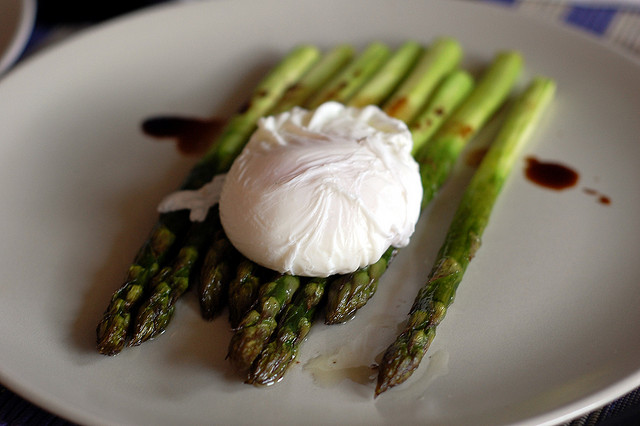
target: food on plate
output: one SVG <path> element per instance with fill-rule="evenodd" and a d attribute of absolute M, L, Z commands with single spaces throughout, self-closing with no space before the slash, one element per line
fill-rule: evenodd
<path fill-rule="evenodd" d="M 379 282 L 399 248 L 407 244 L 420 215 L 450 175 L 462 150 L 507 99 L 522 69 L 522 57 L 515 51 L 497 53 L 478 81 L 460 66 L 463 50 L 457 41 L 443 36 L 425 47 L 415 41 L 407 41 L 394 51 L 380 41 L 369 44 L 359 55 L 350 45 L 339 45 L 323 53 L 315 46 L 296 47 L 259 83 L 245 109 L 233 116 L 206 154 L 198 161 L 177 192 L 167 197 L 159 206 L 160 218 L 130 267 L 124 284 L 115 292 L 97 328 L 98 351 L 109 356 L 158 336 L 167 328 L 175 312 L 177 301 L 190 289 L 195 287 L 203 319 L 212 320 L 227 306 L 234 333 L 229 343 L 228 360 L 254 385 L 268 385 L 280 381 L 297 356 L 299 348 L 320 311 L 324 310 L 326 324 L 346 322 L 374 295 Z"/>
<path fill-rule="evenodd" d="M 184 212 L 179 211 L 161 215 L 146 241 L 140 249 L 128 271 L 123 284 L 114 294 L 97 328 L 97 347 L 99 352 L 108 355 L 115 355 L 123 349 L 129 336 L 133 318 L 144 296 L 150 292 L 148 288 L 152 277 L 159 272 L 168 260 L 167 255 L 174 247 L 174 243 L 180 240 L 191 224 Z M 320 56 L 319 48 L 305 45 L 294 49 L 258 84 L 246 109 L 232 118 L 216 143 L 195 166 L 182 184 L 183 189 L 199 188 L 207 182 L 215 175 L 226 171 L 254 128 L 255 122 L 272 108 L 285 91 L 297 81 Z"/>
<path fill-rule="evenodd" d="M 200 252 L 204 246 L 208 244 L 219 224 L 216 215 L 212 214 L 203 222 L 196 222 L 189 230 L 183 245 L 172 262 L 168 265 L 161 268 L 150 280 L 148 294 L 143 297 L 135 315 L 129 346 L 135 346 L 156 336 L 164 331 L 174 315 L 175 309 L 175 302 L 189 289 L 191 276 L 195 270 Z"/>
<path fill-rule="evenodd" d="M 330 81 L 301 105 L 295 106 L 304 106 L 310 109 L 314 109 L 324 103 L 329 101 L 344 102 L 352 97 L 357 90 L 378 71 L 389 58 L 391 51 L 385 44 L 378 42 L 373 42 L 356 57 L 352 62 L 348 64 Z"/>
<path fill-rule="evenodd" d="M 273 336 L 264 346 L 253 362 L 247 375 L 246 383 L 263 386 L 274 384 L 281 380 L 288 369 L 296 360 L 300 347 L 310 330 L 315 317 L 316 311 L 322 300 L 328 279 L 324 278 L 312 278 L 296 293 L 291 303 L 287 305 L 274 331 Z"/>
<path fill-rule="evenodd" d="M 546 78 L 538 77 L 532 81 L 524 92 L 510 108 L 499 132 L 467 187 L 460 202 L 426 283 L 420 290 L 410 311 L 410 316 L 404 330 L 385 352 L 380 366 L 375 395 L 379 394 L 407 380 L 420 363 L 435 335 L 437 325 L 441 322 L 453 300 L 468 265 L 480 246 L 482 234 L 488 223 L 493 206 L 524 144 L 533 130 L 541 114 L 549 103 L 555 91 L 555 82 Z"/>
<path fill-rule="evenodd" d="M 416 119 L 416 123 L 423 117 L 437 110 L 448 119 L 433 139 L 439 139 L 440 148 L 417 157 L 425 164 L 432 168 L 443 167 L 449 174 L 455 160 L 464 146 L 477 132 L 504 102 L 516 81 L 522 66 L 522 58 L 516 52 L 504 52 L 497 55 L 478 83 L 473 92 L 469 93 L 473 85 L 469 77 L 456 71 L 451 71 L 431 97 L 439 101 L 431 102 Z M 248 378 L 248 382 L 261 385 L 268 385 L 279 381 L 296 357 L 299 346 L 309 330 L 318 292 L 324 292 L 327 285 L 325 281 L 312 281 L 307 291 L 303 291 L 284 312 L 273 339 L 265 345 L 263 351 L 253 363 Z M 390 247 L 378 262 L 353 273 L 334 277 L 331 281 L 326 304 L 325 321 L 330 324 L 344 322 L 353 316 L 357 310 L 364 305 L 374 293 L 380 276 L 384 273 L 397 249 Z M 436 163 L 431 161 L 435 156 L 446 158 L 447 153 L 453 160 Z M 462 94 L 454 94 L 453 83 L 459 83 L 458 90 Z M 435 197 L 434 185 L 429 185 L 431 198 Z M 422 175 L 427 178 L 438 174 L 432 173 Z M 459 107 L 458 102 L 464 99 Z"/>
<path fill-rule="evenodd" d="M 473 78 L 466 70 L 456 69 L 445 76 L 441 82 L 429 97 L 427 104 L 418 115 L 411 122 L 410 128 L 413 139 L 413 144 L 412 153 L 414 157 L 441 126 L 451 113 L 466 98 L 473 88 L 475 83 Z"/>
<path fill-rule="evenodd" d="M 390 246 L 403 247 L 408 244 L 419 216 L 422 194 L 418 165 L 411 155 L 412 137 L 406 124 L 390 117 L 373 105 L 362 108 L 347 107 L 337 102 L 327 102 L 312 110 L 299 108 L 260 120 L 257 129 L 226 175 L 219 202 L 220 219 L 227 236 L 237 250 L 252 261 L 277 272 L 309 277 L 322 277 L 349 273 L 376 262 Z"/>
<path fill-rule="evenodd" d="M 339 94 L 338 100 L 346 101 L 350 105 L 358 105 L 364 98 L 372 102 L 381 102 L 388 98 L 387 105 L 397 105 L 400 100 L 405 98 L 413 100 L 407 108 L 392 107 L 392 111 L 404 111 L 405 115 L 416 115 L 426 99 L 419 103 L 413 93 L 418 90 L 427 98 L 425 87 L 433 88 L 434 82 L 442 79 L 447 73 L 452 71 L 459 62 L 461 49 L 458 43 L 448 38 L 437 39 L 432 46 L 424 52 L 417 68 L 413 66 L 413 42 L 405 43 L 373 77 L 348 100 Z M 251 310 L 237 328 L 230 343 L 228 357 L 238 369 L 244 370 L 250 366 L 273 334 L 276 326 L 275 315 L 279 314 L 278 310 L 272 310 L 273 304 L 265 307 L 264 302 L 270 300 L 261 298 L 255 309 Z M 346 283 L 354 282 L 358 277 L 363 282 L 368 282 L 368 287 L 352 286 L 352 293 L 342 295 L 352 296 L 347 299 L 349 309 L 355 304 L 359 309 L 373 293 L 371 289 L 385 269 L 395 251 L 395 247 L 390 246 L 379 260 L 346 276 Z M 362 73 L 346 69 L 337 80 L 336 87 L 354 86 L 345 83 L 345 79 L 361 78 Z M 321 302 L 326 282 L 319 286 L 313 279 L 309 284 L 315 296 L 312 300 Z M 285 311 L 282 321 L 291 324 L 289 317 L 296 312 L 303 314 L 302 322 L 310 316 L 301 309 Z M 439 107 L 444 115 L 448 115 L 455 105 L 447 104 Z M 369 62 L 365 51 L 355 62 Z M 436 65 L 434 70 L 423 65 L 428 62 Z M 295 349 L 300 344 L 290 345 L 286 343 L 287 349 Z M 397 91 L 403 93 L 402 97 L 393 97 Z M 300 324 L 296 329 L 302 331 L 307 329 Z M 315 310 L 315 305 L 310 305 L 306 310 Z M 399 86 L 396 92 L 390 92 L 394 86 Z M 329 90 L 336 96 L 341 91 Z M 253 379 L 254 384 L 263 384 L 257 379 Z M 271 344 L 270 349 L 282 349 Z M 287 367 L 281 363 L 283 373 Z M 274 284 L 270 283 L 262 288 L 267 288 Z M 234 296 L 230 290 L 230 301 Z M 306 285 L 300 292 L 305 293 Z M 270 384 L 277 379 L 271 378 Z M 229 310 L 236 310 L 231 305 Z M 342 278 L 346 275 L 336 275 Z M 303 302 L 306 298 L 297 302 Z"/>
<path fill-rule="evenodd" d="M 408 123 L 412 121 L 417 113 L 421 110 L 435 89 L 442 79 L 456 69 L 460 64 L 463 54 L 462 48 L 458 41 L 447 37 L 443 37 L 433 41 L 419 58 L 417 62 L 402 83 L 384 103 L 383 109 L 389 115 Z"/>
<path fill-rule="evenodd" d="M 205 258 L 198 274 L 195 279 L 197 283 L 197 293 L 201 314 L 204 319 L 211 320 L 216 316 L 227 303 L 227 294 L 229 287 L 233 286 L 233 296 L 249 300 L 249 306 L 256 300 L 259 281 L 252 271 L 258 267 L 251 262 L 245 261 L 239 264 L 238 255 L 224 233 L 221 229 L 206 251 Z M 278 113 L 286 111 L 296 106 L 302 105 L 322 87 L 328 84 L 342 70 L 350 63 L 355 53 L 354 48 L 349 45 L 343 44 L 334 47 L 327 52 L 301 77 L 299 81 L 287 88 L 270 113 Z M 233 301 L 229 306 L 232 326 L 237 326 L 243 314 L 248 310 L 242 307 L 244 303 L 240 301 Z M 243 290 L 235 290 L 238 286 Z M 239 305 L 241 309 L 234 309 Z"/>
<path fill-rule="evenodd" d="M 422 202 L 423 208 L 433 199 L 450 174 L 462 150 L 468 142 L 505 101 L 513 87 L 522 68 L 522 58 L 518 53 L 509 51 L 498 53 L 473 90 L 457 108 L 449 108 L 449 104 L 439 104 L 432 108 L 441 111 L 441 114 L 452 114 L 428 143 L 417 152 L 416 158 L 419 163 L 423 189 L 423 198 Z M 338 277 L 329 287 L 325 317 L 325 322 L 329 324 L 342 323 L 352 318 L 356 311 L 366 304 L 376 291 L 379 276 L 386 270 L 387 261 L 383 264 L 376 265 L 377 273 L 370 274 L 368 280 L 360 271 L 348 276 Z M 468 85 L 462 85 L 463 90 L 468 90 Z M 443 97 L 448 100 L 453 98 Z"/>

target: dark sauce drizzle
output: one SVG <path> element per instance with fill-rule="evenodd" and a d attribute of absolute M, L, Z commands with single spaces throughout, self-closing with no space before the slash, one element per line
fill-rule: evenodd
<path fill-rule="evenodd" d="M 611 201 L 610 197 L 602 194 L 598 191 L 592 188 L 584 188 L 583 191 L 587 194 L 591 196 L 593 196 L 597 198 L 598 202 L 605 205 L 610 205 Z"/>
<path fill-rule="evenodd" d="M 576 186 L 579 180 L 579 173 L 567 166 L 556 162 L 544 162 L 532 157 L 527 157 L 526 162 L 525 175 L 529 181 L 543 187 L 558 191 L 570 188 Z M 584 188 L 583 192 L 591 196 L 597 197 L 598 202 L 605 205 L 611 205 L 611 198 L 592 188 Z"/>
<path fill-rule="evenodd" d="M 533 157 L 526 157 L 527 167 L 526 165 L 525 174 L 528 180 L 540 186 L 555 190 L 563 190 L 575 186 L 579 179 L 579 174 L 572 169 L 559 163 L 551 162 L 542 162 Z"/>
<path fill-rule="evenodd" d="M 197 156 L 205 153 L 225 123 L 225 120 L 217 118 L 205 119 L 188 117 L 172 116 L 154 116 L 143 120 L 141 127 L 144 134 L 157 139 L 174 139 L 177 149 L 183 154 Z"/>

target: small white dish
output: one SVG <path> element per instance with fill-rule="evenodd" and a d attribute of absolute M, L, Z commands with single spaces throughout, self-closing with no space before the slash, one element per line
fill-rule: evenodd
<path fill-rule="evenodd" d="M 19 58 L 30 38 L 33 28 L 37 11 L 37 4 L 36 0 L 4 0 L 0 2 L 0 75 L 7 71 L 15 62 Z"/>

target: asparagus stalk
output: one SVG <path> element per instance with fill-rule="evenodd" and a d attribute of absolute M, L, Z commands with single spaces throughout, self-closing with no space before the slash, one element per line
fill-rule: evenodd
<path fill-rule="evenodd" d="M 462 57 L 462 49 L 458 41 L 448 37 L 435 40 L 427 49 L 417 63 L 412 72 L 388 101 L 384 105 L 383 110 L 389 115 L 410 124 L 416 114 L 424 105 L 435 87 L 443 78 L 457 67 Z"/>
<path fill-rule="evenodd" d="M 128 346 L 134 346 L 153 338 L 165 331 L 175 312 L 175 304 L 182 294 L 189 289 L 191 277 L 202 247 L 211 236 L 213 231 L 220 226 L 216 214 L 209 214 L 205 221 L 196 223 L 190 230 L 185 243 L 170 266 L 164 267 L 157 275 L 152 278 L 150 287 L 150 294 L 145 296 L 145 300 L 138 309 L 133 326 L 133 334 Z"/>
<path fill-rule="evenodd" d="M 473 90 L 465 100 L 446 121 L 430 141 L 417 153 L 416 158 L 421 165 L 420 169 L 423 187 L 423 207 L 427 205 L 433 198 L 447 179 L 460 153 L 466 145 L 488 121 L 508 97 L 521 71 L 523 64 L 522 56 L 518 52 L 512 51 L 505 51 L 497 54 L 489 68 L 482 76 Z"/>
<path fill-rule="evenodd" d="M 306 104 L 306 108 L 313 109 L 328 101 L 334 101 L 346 103 L 355 93 L 382 65 L 388 58 L 391 52 L 388 46 L 382 43 L 374 42 L 369 45 L 355 60 L 347 65 L 343 70 Z"/>
<path fill-rule="evenodd" d="M 271 115 L 287 111 L 296 106 L 304 106 L 310 98 L 322 88 L 326 86 L 353 58 L 355 52 L 353 47 L 349 45 L 338 45 L 323 55 L 316 65 L 301 79 L 299 83 L 294 85 L 289 88 L 280 101 L 270 112 Z"/>
<path fill-rule="evenodd" d="M 462 149 L 507 98 L 520 72 L 522 65 L 522 57 L 516 52 L 500 52 L 494 59 L 473 90 L 464 101 L 445 122 L 433 137 L 417 154 L 423 186 L 423 208 L 431 201 L 450 173 Z M 369 288 L 365 295 L 352 291 L 343 291 L 338 287 L 348 285 L 343 281 L 337 281 L 331 284 L 328 292 L 347 299 L 328 302 L 325 320 L 327 324 L 342 323 L 352 318 L 356 310 L 362 307 L 375 292 L 376 287 Z"/>
<path fill-rule="evenodd" d="M 261 287 L 259 301 L 255 308 L 246 315 L 232 337 L 229 347 L 228 357 L 236 369 L 243 371 L 248 369 L 259 354 L 277 325 L 276 318 L 284 306 L 290 302 L 300 283 L 300 278 L 290 275 L 280 275 L 278 278 Z"/>
<path fill-rule="evenodd" d="M 276 337 L 265 346 L 258 358 L 253 364 L 246 383 L 258 385 L 271 385 L 281 380 L 289 367 L 297 357 L 300 346 L 306 337 L 312 325 L 315 313 L 318 306 L 323 298 L 325 288 L 328 282 L 328 278 L 313 278 L 306 283 L 301 290 L 296 293 L 292 303 L 286 307 L 279 322 L 275 333 Z"/>
<path fill-rule="evenodd" d="M 277 103 L 288 89 L 297 83 L 320 57 L 320 52 L 316 47 L 305 45 L 295 49 L 290 53 L 260 82 L 244 112 L 233 117 L 223 131 L 220 142 L 215 150 L 209 151 L 200 161 L 201 170 L 195 170 L 187 181 L 194 179 L 196 175 L 200 177 L 199 184 L 209 182 L 213 176 L 227 171 L 256 127 L 257 120 L 268 113 Z M 202 172 L 206 177 L 200 176 Z"/>
<path fill-rule="evenodd" d="M 422 50 L 421 45 L 414 41 L 408 41 L 398 48 L 391 57 L 375 75 L 362 87 L 358 90 L 348 103 L 349 106 L 360 108 L 370 105 L 376 105 L 382 103 L 395 89 L 415 63 Z"/>
<path fill-rule="evenodd" d="M 378 281 L 385 271 L 396 253 L 397 249 L 390 247 L 377 262 L 360 269 L 350 274 L 344 275 L 335 280 L 329 287 L 325 317 L 325 324 L 333 324 L 345 322 L 352 318 L 356 314 L 357 310 L 364 306 L 373 295 L 377 289 Z"/>
<path fill-rule="evenodd" d="M 136 256 L 133 263 L 128 270 L 124 284 L 113 294 L 111 300 L 96 329 L 97 337 L 97 351 L 106 355 L 116 355 L 124 348 L 129 332 L 132 314 L 143 296 L 150 279 L 159 271 L 160 266 L 176 239 L 176 234 L 184 232 L 185 224 L 188 219 L 183 217 L 186 212 L 177 212 L 173 214 L 163 215 L 152 230 L 149 237 Z"/>
<path fill-rule="evenodd" d="M 531 82 L 527 89 L 510 109 L 499 133 L 465 191 L 426 283 L 420 290 L 409 313 L 410 317 L 405 329 L 386 351 L 381 362 L 376 390 L 376 396 L 390 388 L 404 382 L 418 366 L 435 335 L 437 325 L 442 321 L 451 303 L 468 265 L 480 246 L 482 234 L 488 223 L 493 206 L 522 148 L 535 127 L 541 114 L 550 101 L 555 91 L 555 82 L 539 76 Z"/>
<path fill-rule="evenodd" d="M 473 88 L 474 84 L 473 77 L 467 72 L 463 70 L 456 70 L 447 76 L 441 83 L 430 98 L 425 108 L 410 124 L 410 129 L 413 139 L 413 145 L 412 154 L 415 156 L 424 145 L 440 127 L 442 123 L 446 120 L 460 103 L 467 97 Z"/>
<path fill-rule="evenodd" d="M 200 270 L 197 291 L 201 315 L 205 320 L 212 320 L 222 309 L 226 303 L 227 293 L 229 283 L 233 277 L 233 272 L 237 266 L 239 255 L 222 230 L 219 230 L 216 236 L 209 246 Z"/>
<path fill-rule="evenodd" d="M 207 250 L 206 259 L 201 268 L 198 290 L 198 296 L 201 314 L 207 320 L 213 319 L 228 298 L 226 292 L 233 277 L 233 272 L 238 266 L 234 259 L 235 250 L 223 232 L 220 237 L 211 243 Z M 351 61 L 355 51 L 350 45 L 338 45 L 323 55 L 297 83 L 288 88 L 278 102 L 268 113 L 275 114 L 289 110 L 293 107 L 302 105 L 315 93 L 327 84 L 342 69 Z M 242 317 L 251 307 L 251 303 L 243 302 L 246 297 L 257 296 L 257 287 L 261 279 L 256 275 L 251 275 L 251 271 L 259 269 L 255 265 L 249 266 L 244 262 L 241 269 L 237 271 L 236 281 L 231 287 L 232 292 L 239 290 L 242 294 L 230 296 L 233 303 L 237 301 L 242 305 L 230 307 L 230 315 L 231 323 L 237 326 Z"/>
<path fill-rule="evenodd" d="M 97 348 L 99 352 L 108 355 L 115 355 L 123 349 L 129 332 L 132 314 L 138 307 L 150 280 L 160 269 L 175 241 L 184 235 L 190 224 L 186 212 L 181 211 L 160 215 L 159 219 L 147 239 L 139 250 L 128 270 L 124 283 L 114 294 L 97 327 Z M 194 167 L 182 184 L 182 189 L 193 189 L 198 188 L 210 180 L 212 176 L 226 170 L 242 147 L 255 125 L 256 120 L 272 107 L 288 87 L 295 83 L 318 58 L 319 52 L 316 47 L 304 45 L 294 49 L 258 84 L 245 111 L 234 116 L 227 125 L 218 140 L 199 162 Z"/>
<path fill-rule="evenodd" d="M 243 318 L 254 306 L 258 298 L 261 282 L 261 276 L 264 272 L 260 266 L 247 259 L 243 259 L 238 265 L 237 272 L 235 279 L 230 282 L 229 287 L 228 303 L 229 311 L 229 320 L 233 328 L 238 327 Z"/>

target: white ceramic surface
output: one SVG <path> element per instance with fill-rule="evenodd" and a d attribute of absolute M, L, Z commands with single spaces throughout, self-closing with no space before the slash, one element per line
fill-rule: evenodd
<path fill-rule="evenodd" d="M 164 6 L 107 23 L 25 61 L 0 82 L 0 236 L 0 271 L 0 381 L 35 403 L 77 422 L 95 424 L 383 424 L 553 424 L 586 412 L 640 385 L 640 342 L 635 327 L 640 321 L 640 264 L 637 260 L 640 208 L 638 194 L 640 147 L 640 70 L 638 63 L 577 33 L 518 16 L 495 6 L 445 0 L 330 0 L 319 2 L 292 0 L 255 1 L 233 0 Z M 314 327 L 296 364 L 281 384 L 262 390 L 243 384 L 223 360 L 230 335 L 225 318 L 209 323 L 201 321 L 192 293 L 185 296 L 167 333 L 154 341 L 112 357 L 99 356 L 94 350 L 95 324 L 156 217 L 154 208 L 163 195 L 174 189 L 195 160 L 179 155 L 171 143 L 157 142 L 141 134 L 141 120 L 162 113 L 200 116 L 227 115 L 241 104 L 262 74 L 293 46 L 306 41 L 325 47 L 348 41 L 360 47 L 377 38 L 395 46 L 410 37 L 425 42 L 447 34 L 459 38 L 467 53 L 465 67 L 474 68 L 489 61 L 495 52 L 507 48 L 519 48 L 527 59 L 523 85 L 532 74 L 546 74 L 559 82 L 557 98 L 523 155 L 567 163 L 581 174 L 577 187 L 560 193 L 535 186 L 523 177 L 524 161 L 517 166 L 496 207 L 481 249 L 472 263 L 425 362 L 408 383 L 374 400 L 367 369 L 394 337 L 421 282 L 427 274 L 469 171 L 463 164 L 424 217 L 409 249 L 403 250 L 381 282 L 377 296 L 348 325 Z M 602 205 L 583 189 L 592 188 L 611 198 L 611 205 Z"/>

